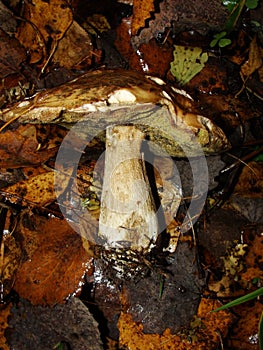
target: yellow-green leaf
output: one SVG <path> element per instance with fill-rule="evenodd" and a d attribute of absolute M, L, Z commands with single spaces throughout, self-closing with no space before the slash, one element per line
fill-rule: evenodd
<path fill-rule="evenodd" d="M 190 81 L 194 76 L 200 72 L 203 68 L 208 59 L 208 53 L 203 53 L 201 48 L 197 47 L 187 47 L 174 45 L 175 48 L 173 53 L 174 55 L 174 60 L 171 64 L 170 70 L 173 75 L 177 80 L 180 85 L 183 85 Z"/>

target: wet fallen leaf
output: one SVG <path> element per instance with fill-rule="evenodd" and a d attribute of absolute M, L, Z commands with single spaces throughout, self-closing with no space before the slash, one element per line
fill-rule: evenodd
<path fill-rule="evenodd" d="M 71 298 L 65 305 L 57 305 L 52 308 L 37 306 L 33 306 L 25 300 L 21 299 L 18 304 L 12 307 L 9 324 L 8 335 L 8 342 L 13 350 L 24 349 L 30 350 L 35 349 L 39 350 L 68 348 L 82 350 L 101 350 L 103 349 L 97 322 L 96 322 L 86 306 L 78 298 Z"/>
<path fill-rule="evenodd" d="M 23 244 L 22 249 L 24 249 L 28 258 L 21 266 L 17 272 L 17 276 L 14 288 L 20 296 L 29 300 L 32 304 L 47 305 L 54 305 L 58 303 L 64 303 L 66 299 L 70 295 L 80 292 L 84 279 L 84 275 L 91 268 L 91 258 L 83 247 L 81 237 L 68 225 L 66 221 L 53 218 L 48 219 L 36 215 L 32 215 L 25 213 L 22 217 L 15 233 L 18 239 L 22 240 Z"/>
<path fill-rule="evenodd" d="M 139 29 L 145 27 L 145 21 L 149 18 L 151 17 L 151 12 L 154 12 L 155 8 L 154 3 L 154 1 L 144 0 L 134 0 L 133 3 L 133 9 L 132 30 L 132 35 L 136 35 Z"/>
<path fill-rule="evenodd" d="M 72 22 L 72 12 L 68 3 L 64 0 L 43 1 L 39 0 L 35 0 L 32 2 L 28 2 L 24 3 L 23 16 L 25 20 L 21 22 L 16 35 L 19 40 L 28 51 L 30 58 L 30 63 L 34 63 L 38 62 L 42 59 L 46 59 L 47 44 L 51 39 L 51 52 L 56 46 L 58 41 L 62 38 Z"/>
<path fill-rule="evenodd" d="M 260 301 L 254 302 L 255 301 L 248 303 L 248 305 L 244 304 L 239 306 L 234 309 L 236 313 L 239 317 L 239 319 L 229 340 L 227 345 L 234 349 L 245 350 L 259 350 L 258 339 L 258 326 L 261 314 L 263 311 L 263 306 Z"/>
<path fill-rule="evenodd" d="M 167 28 L 172 28 L 176 33 L 184 30 L 195 30 L 202 34 L 206 34 L 210 31 L 220 31 L 220 30 L 224 24 L 228 14 L 222 3 L 216 0 L 212 0 L 206 3 L 204 7 L 203 1 L 191 0 L 179 1 L 181 0 L 164 0 L 159 5 L 159 9 L 153 15 L 146 27 L 141 30 L 138 35 L 133 37 L 132 42 L 133 46 L 136 50 L 143 43 L 148 43 L 152 38 L 156 38 L 160 33 L 164 33 Z"/>
<path fill-rule="evenodd" d="M 208 53 L 203 53 L 201 48 L 197 47 L 187 47 L 175 45 L 174 48 L 174 59 L 171 63 L 171 72 L 172 74 L 180 85 L 183 85 L 190 81 L 193 77 L 201 71 L 205 65 L 208 59 Z"/>
<path fill-rule="evenodd" d="M 172 334 L 170 330 L 166 329 L 162 334 L 145 334 L 143 331 L 143 325 L 140 323 L 135 323 L 129 314 L 122 312 L 119 320 L 120 344 L 125 347 L 125 346 L 131 350 L 151 350 L 155 349 L 164 350 L 199 350 L 208 349 L 210 350 L 217 349 L 220 343 L 220 334 L 223 338 L 227 334 L 229 327 L 233 322 L 233 318 L 228 312 L 220 311 L 220 313 L 210 313 L 219 303 L 212 300 L 202 298 L 199 307 L 197 316 L 200 321 L 198 326 L 191 330 L 185 330 L 179 334 Z"/>

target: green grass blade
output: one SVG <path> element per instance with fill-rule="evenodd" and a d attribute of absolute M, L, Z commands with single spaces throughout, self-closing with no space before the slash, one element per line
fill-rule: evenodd
<path fill-rule="evenodd" d="M 263 295 L 263 287 L 260 288 L 252 292 L 234 300 L 214 310 L 213 311 L 213 312 L 222 310 L 235 306 L 253 299 L 259 296 Z"/>

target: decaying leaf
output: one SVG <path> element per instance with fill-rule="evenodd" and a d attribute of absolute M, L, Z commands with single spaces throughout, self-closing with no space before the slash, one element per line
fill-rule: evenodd
<path fill-rule="evenodd" d="M 13 168 L 37 165 L 44 163 L 48 159 L 55 155 L 58 149 L 59 142 L 62 140 L 64 135 L 63 130 L 46 128 L 45 132 L 36 126 L 32 125 L 21 125 L 11 130 L 6 130 L 0 134 L 0 167 L 5 168 Z"/>
<path fill-rule="evenodd" d="M 8 295 L 12 288 L 15 280 L 17 270 L 21 262 L 22 254 L 20 247 L 11 234 L 4 234 L 1 244 L 0 259 L 0 273 L 1 281 L 3 288 L 3 296 Z"/>
<path fill-rule="evenodd" d="M 16 38 L 12 37 L 11 37 L 1 29 L 0 30 L 0 40 L 1 44 L 0 57 L 0 78 L 3 78 L 12 73 L 20 71 L 19 70 L 19 68 L 20 64 L 26 60 L 26 52 L 25 50 Z"/>
<path fill-rule="evenodd" d="M 84 29 L 89 33 L 97 36 L 100 33 L 102 33 L 111 29 L 111 28 L 105 16 L 104 16 L 100 14 L 94 14 L 91 16 L 87 17 L 86 21 L 82 24 Z"/>
<path fill-rule="evenodd" d="M 24 244 L 22 248 L 26 250 L 28 258 L 21 266 L 17 272 L 17 276 L 14 288 L 20 296 L 29 300 L 32 304 L 47 305 L 54 305 L 58 303 L 64 303 L 67 297 L 80 291 L 84 280 L 84 275 L 91 267 L 91 258 L 83 247 L 81 237 L 68 225 L 66 221 L 53 218 L 47 219 L 36 215 L 24 214 L 14 234 L 21 239 Z M 27 238 L 31 236 L 31 241 Z M 31 242 L 35 239 L 35 243 Z"/>
<path fill-rule="evenodd" d="M 12 349 L 36 349 L 40 350 L 69 348 L 79 350 L 101 350 L 103 349 L 97 322 L 96 322 L 86 306 L 78 298 L 71 298 L 66 305 L 57 305 L 52 308 L 37 306 L 32 306 L 28 301 L 21 299 L 18 305 L 14 305 L 11 311 L 8 336 L 8 342 Z"/>
<path fill-rule="evenodd" d="M 91 40 L 88 33 L 74 20 L 64 36 L 61 40 L 53 57 L 52 60 L 55 63 L 66 68 L 70 69 L 84 60 L 87 66 L 91 64 L 92 54 L 92 48 L 93 48 Z"/>
<path fill-rule="evenodd" d="M 143 325 L 140 323 L 135 323 L 129 314 L 122 312 L 119 319 L 120 343 L 123 346 L 133 350 L 143 349 L 148 350 L 156 349 L 165 350 L 201 350 L 206 349 L 213 350 L 217 349 L 220 342 L 219 333 L 224 337 L 227 333 L 229 327 L 233 321 L 233 318 L 228 311 L 220 311 L 220 313 L 210 313 L 219 303 L 212 300 L 202 298 L 199 307 L 197 317 L 199 318 L 199 322 L 195 324 L 193 329 L 186 330 L 180 334 L 172 334 L 169 329 L 165 330 L 162 335 L 156 334 L 145 334 L 143 331 Z"/>
<path fill-rule="evenodd" d="M 6 7 L 2 1 L 0 1 L 0 28 L 4 31 L 10 35 L 15 33 L 17 24 L 16 20 L 12 12 Z"/>
<path fill-rule="evenodd" d="M 24 12 L 23 16 L 26 20 L 21 22 L 17 32 L 17 37 L 27 50 L 30 55 L 30 63 L 35 63 L 46 57 L 46 46 L 49 40 L 52 39 L 52 44 L 51 51 L 56 46 L 58 41 L 62 38 L 72 22 L 72 12 L 66 0 L 56 0 L 48 1 L 34 0 L 33 2 L 24 2 Z"/>
<path fill-rule="evenodd" d="M 183 85 L 190 81 L 193 77 L 201 71 L 208 59 L 208 53 L 202 53 L 202 49 L 198 47 L 187 47 L 175 45 L 174 54 L 174 60 L 171 64 L 171 72 L 172 74 L 180 85 Z"/>
<path fill-rule="evenodd" d="M 139 29 L 145 27 L 145 21 L 149 18 L 151 17 L 151 12 L 154 12 L 155 8 L 154 5 L 154 1 L 144 0 L 134 0 L 133 3 L 133 8 L 132 29 L 132 35 L 136 35 Z"/>
<path fill-rule="evenodd" d="M 8 327 L 8 320 L 10 316 L 12 304 L 10 303 L 11 304 L 3 305 L 1 306 L 0 313 L 0 326 L 1 324 L 0 331 L 0 349 L 3 350 L 10 350 L 10 348 L 8 344 L 5 336 L 5 332 Z"/>
<path fill-rule="evenodd" d="M 26 180 L 21 181 L 11 186 L 4 188 L 1 192 L 10 202 L 15 203 L 19 203 L 24 206 L 44 206 L 56 200 L 56 194 L 54 190 L 54 171 L 47 171 L 49 172 L 42 173 L 32 177 Z"/>
<path fill-rule="evenodd" d="M 241 74 L 242 72 L 244 78 L 247 78 L 262 66 L 263 61 L 262 60 L 263 53 L 257 42 L 257 37 L 255 36 L 251 42 L 250 44 L 249 51 L 249 55 L 248 59 L 241 67 Z"/>
<path fill-rule="evenodd" d="M 202 34 L 206 34 L 210 31 L 214 31 L 216 32 L 220 31 L 225 22 L 228 15 L 228 12 L 219 0 L 211 0 L 204 5 L 203 0 L 187 0 L 183 1 L 179 0 L 165 0 L 160 2 L 159 7 L 159 11 L 154 13 L 147 26 L 140 31 L 139 35 L 132 37 L 132 43 L 134 48 L 137 50 L 142 43 L 148 43 L 153 38 L 157 38 L 159 33 L 164 33 L 167 28 L 173 27 L 173 31 L 178 32 L 185 30 L 195 30 Z"/>

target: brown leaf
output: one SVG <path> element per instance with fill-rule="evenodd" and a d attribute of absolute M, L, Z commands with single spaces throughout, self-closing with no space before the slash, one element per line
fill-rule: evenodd
<path fill-rule="evenodd" d="M 17 72 L 18 72 L 20 68 L 19 69 L 20 64 L 26 60 L 26 52 L 25 50 L 16 38 L 12 37 L 11 37 L 1 29 L 0 30 L 0 40 L 1 44 L 0 57 L 0 78 L 3 78 L 12 73 Z"/>
<path fill-rule="evenodd" d="M 134 0 L 133 3 L 133 9 L 132 30 L 132 35 L 136 35 L 139 29 L 145 27 L 145 21 L 151 16 L 151 12 L 154 12 L 155 8 L 154 5 L 154 1 L 144 0 Z"/>
<path fill-rule="evenodd" d="M 5 296 L 9 294 L 13 285 L 18 267 L 19 267 L 22 255 L 20 247 L 11 234 L 5 234 L 1 243 L 0 260 L 0 269 L 1 283 L 3 283 L 3 292 Z"/>
<path fill-rule="evenodd" d="M 199 307 L 197 316 L 200 321 L 200 327 L 198 327 L 193 330 L 190 329 L 189 335 L 187 338 L 187 333 L 178 335 L 171 333 L 170 329 L 166 329 L 162 334 L 145 334 L 143 331 L 143 325 L 140 323 L 135 323 L 129 314 L 122 312 L 118 323 L 120 334 L 120 345 L 127 347 L 131 350 L 143 349 L 148 350 L 154 349 L 171 350 L 199 350 L 206 349 L 213 350 L 217 349 L 220 342 L 217 331 L 223 336 L 226 336 L 229 327 L 233 321 L 233 319 L 227 310 L 216 313 L 211 313 L 211 310 L 219 306 L 219 303 L 213 300 L 206 299 L 202 298 Z"/>
<path fill-rule="evenodd" d="M 55 53 L 52 60 L 53 62 L 58 64 L 69 69 L 80 63 L 84 58 L 87 65 L 91 65 L 92 55 L 92 50 L 93 48 L 91 40 L 88 34 L 77 22 L 73 21 L 70 27 L 67 31 L 65 35 L 59 43 Z"/>
<path fill-rule="evenodd" d="M 15 18 L 12 12 L 4 5 L 2 1 L 0 3 L 0 28 L 7 33 L 11 34 L 10 35 L 15 33 L 17 25 L 16 19 Z M 11 3 L 7 4 L 10 5 L 10 4 Z"/>
<path fill-rule="evenodd" d="M 261 50 L 257 43 L 257 37 L 255 36 L 251 42 L 250 44 L 249 51 L 249 56 L 248 61 L 247 61 L 242 65 L 241 70 L 242 73 L 245 78 L 249 77 L 252 74 L 259 68 L 262 66 L 262 57 Z"/>
<path fill-rule="evenodd" d="M 201 34 L 205 34 L 211 31 L 219 32 L 224 24 L 228 14 L 227 11 L 221 3 L 217 0 L 210 0 L 204 7 L 202 0 L 187 0 L 183 1 L 179 0 L 163 0 L 159 6 L 160 10 L 158 13 L 154 13 L 153 19 L 150 20 L 148 26 L 140 31 L 138 36 L 133 37 L 132 42 L 134 48 L 137 49 L 143 43 L 148 43 L 153 38 L 157 38 L 157 35 L 164 32 L 166 28 L 171 28 L 172 23 L 174 23 L 174 29 L 176 32 L 186 30 L 195 30 Z"/>
<path fill-rule="evenodd" d="M 17 32 L 17 36 L 19 40 L 27 49 L 30 54 L 30 63 L 35 63 L 46 57 L 46 45 L 51 39 L 51 53 L 57 44 L 57 43 L 63 36 L 71 24 L 72 22 L 72 12 L 66 0 L 53 0 L 49 1 L 35 0 L 32 2 L 24 2 L 24 17 L 26 21 L 22 21 Z"/>
<path fill-rule="evenodd" d="M 12 349 L 28 349 L 47 350 L 63 348 L 83 350 L 102 350 L 103 348 L 98 328 L 98 324 L 94 319 L 88 308 L 78 298 L 70 298 L 66 305 L 56 305 L 52 308 L 39 306 L 33 306 L 28 302 L 20 298 L 19 303 L 12 308 L 9 322 L 10 328 L 7 337 L 9 343 Z"/>
<path fill-rule="evenodd" d="M 66 221 L 53 218 L 47 219 L 36 215 L 32 216 L 25 214 L 21 219 L 18 227 L 16 233 L 24 243 L 29 259 L 23 263 L 17 273 L 17 278 L 14 287 L 21 297 L 28 299 L 32 304 L 47 305 L 54 305 L 58 303 L 64 303 L 67 297 L 80 291 L 84 279 L 84 275 L 91 266 L 91 258 L 83 247 L 81 237 L 68 225 Z M 34 245 L 31 242 L 32 253 L 29 249 L 27 235 L 29 234 L 35 241 Z"/>
<path fill-rule="evenodd" d="M 43 127 L 27 124 L 29 125 L 21 125 L 14 129 L 0 133 L 0 167 L 5 168 L 14 168 L 33 165 L 38 165 L 43 163 L 56 154 L 59 145 L 65 134 L 64 129 L 47 126 Z"/>
<path fill-rule="evenodd" d="M 0 326 L 1 324 L 0 331 L 0 349 L 3 350 L 10 350 L 10 348 L 6 341 L 5 332 L 9 325 L 8 323 L 8 319 L 10 316 L 10 310 L 12 306 L 12 304 L 8 304 L 6 305 L 1 307 L 0 312 Z"/>
<path fill-rule="evenodd" d="M 5 197 L 8 200 L 13 203 L 18 203 L 23 206 L 45 206 L 51 203 L 56 200 L 57 196 L 54 187 L 54 171 L 49 171 L 47 172 L 41 173 L 26 180 L 23 180 L 11 186 L 2 189 L 1 192 Z M 61 174 L 61 180 L 67 178 L 69 178 L 65 175 Z"/>

